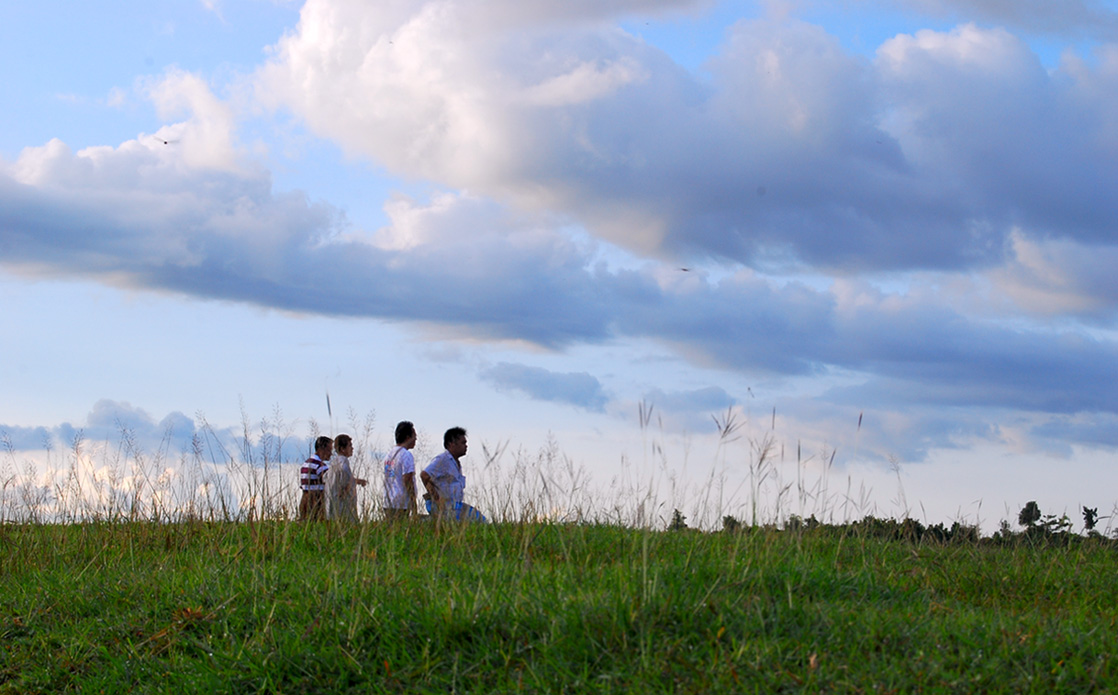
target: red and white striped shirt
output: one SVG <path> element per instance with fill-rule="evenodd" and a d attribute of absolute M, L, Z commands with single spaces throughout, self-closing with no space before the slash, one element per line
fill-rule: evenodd
<path fill-rule="evenodd" d="M 300 488 L 304 491 L 324 491 L 323 475 L 329 468 L 329 464 L 322 461 L 319 455 L 315 454 L 306 460 L 300 470 Z"/>

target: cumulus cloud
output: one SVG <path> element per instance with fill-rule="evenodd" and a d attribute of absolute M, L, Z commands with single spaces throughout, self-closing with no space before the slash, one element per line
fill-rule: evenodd
<path fill-rule="evenodd" d="M 1064 412 L 1075 407 L 1114 413 L 1118 403 L 1102 386 L 1113 379 L 1114 343 L 1035 327 L 1011 328 L 975 319 L 935 298 L 887 294 L 864 282 L 840 280 L 825 290 L 798 283 L 779 284 L 749 269 L 718 280 L 701 272 L 664 274 L 656 264 L 612 270 L 597 262 L 595 245 L 575 240 L 542 216 L 515 212 L 488 199 L 448 192 L 425 204 L 399 197 L 388 208 L 392 224 L 372 234 L 346 228 L 337 211 L 297 194 L 274 194 L 266 175 L 230 172 L 176 159 L 162 145 L 131 141 L 121 146 L 74 153 L 57 141 L 21 155 L 0 187 L 6 203 L 0 214 L 0 241 L 8 265 L 91 276 L 115 283 L 248 302 L 295 311 L 415 321 L 481 338 L 523 340 L 552 347 L 630 336 L 662 341 L 695 363 L 753 373 L 808 376 L 839 368 L 901 380 L 905 399 L 983 406 L 1001 405 Z M 592 388 L 575 401 L 587 407 L 601 407 Z M 332 267 L 325 277 L 305 272 L 312 267 Z"/>
<path fill-rule="evenodd" d="M 602 411 L 609 400 L 599 380 L 588 373 L 557 373 L 546 369 L 519 364 L 503 362 L 480 371 L 480 377 L 500 389 L 521 392 L 536 400 L 564 403 L 592 411 Z"/>
<path fill-rule="evenodd" d="M 103 399 L 95 403 L 81 422 L 64 422 L 50 426 L 24 427 L 0 424 L 0 453 L 52 451 L 64 457 L 71 455 L 75 450 L 98 459 L 106 457 L 144 460 L 148 462 L 162 461 L 173 467 L 186 458 L 198 463 L 224 465 L 234 460 L 253 465 L 286 460 L 300 460 L 304 452 L 313 450 L 313 437 L 296 437 L 275 430 L 281 424 L 265 420 L 254 426 L 255 436 L 246 435 L 245 425 L 214 428 L 200 413 L 193 418 L 175 410 L 159 418 L 127 402 Z"/>
<path fill-rule="evenodd" d="M 1103 192 L 1117 184 L 1108 114 L 1112 110 L 1109 69 L 1070 64 L 1050 75 L 1024 43 L 1004 30 L 965 25 L 951 32 L 926 31 L 891 39 L 872 62 L 848 54 L 822 29 L 793 20 L 743 20 L 733 27 L 720 53 L 708 64 L 711 82 L 687 73 L 641 40 L 602 23 L 557 26 L 542 19 L 529 28 L 496 24 L 481 35 L 464 30 L 497 10 L 485 5 L 417 0 L 394 5 L 392 12 L 353 3 L 312 0 L 305 5 L 298 30 L 277 43 L 273 58 L 257 77 L 264 99 L 295 112 L 323 136 L 406 175 L 422 177 L 533 210 L 555 210 L 578 220 L 595 233 L 639 253 L 721 257 L 757 266 L 792 259 L 822 267 L 867 269 L 960 268 L 996 264 L 1013 227 L 1101 242 L 1118 204 Z"/>
<path fill-rule="evenodd" d="M 143 81 L 142 88 L 155 107 L 160 118 L 166 122 L 188 115 L 190 119 L 160 130 L 153 136 L 158 143 L 165 146 L 174 145 L 183 164 L 191 167 L 235 171 L 239 170 L 242 158 L 234 142 L 235 119 L 232 109 L 213 94 L 208 84 L 197 75 L 178 69 L 172 69 L 159 79 Z"/>
<path fill-rule="evenodd" d="M 1108 193 L 1118 185 L 1118 49 L 1103 47 L 1092 62 L 1070 57 L 1051 71 L 1009 30 L 970 25 L 893 37 L 870 59 L 851 55 L 824 29 L 791 19 L 739 21 L 702 77 L 689 73 L 659 51 L 610 23 L 623 13 L 688 9 L 693 3 L 667 1 L 491 3 L 407 0 L 379 4 L 308 0 L 296 30 L 279 41 L 254 79 L 259 100 L 292 112 L 317 133 L 399 175 L 428 180 L 438 188 L 426 201 L 399 195 L 384 204 L 389 223 L 381 230 L 356 229 L 332 205 L 274 189 L 269 174 L 236 140 L 237 116 L 198 75 L 174 70 L 141 86 L 161 115 L 178 121 L 119 145 L 73 150 L 57 139 L 0 165 L 0 263 L 25 272 L 54 273 L 302 312 L 408 321 L 478 339 L 525 341 L 552 348 L 633 336 L 662 342 L 693 363 L 753 374 L 825 375 L 838 371 L 862 376 L 862 386 L 831 394 L 834 398 L 882 397 L 895 404 L 1018 409 L 1046 414 L 1118 413 L 1118 400 L 1109 392 L 1118 346 L 1074 322 L 1045 323 L 1046 315 L 1113 323 L 1114 287 L 1107 273 L 1118 201 Z M 600 410 L 609 399 L 593 374 L 559 374 L 506 362 L 482 373 L 491 384 L 535 397 Z M 942 283 L 979 269 L 992 295 L 979 305 L 919 287 L 909 272 L 929 268 Z M 724 404 L 729 394 L 703 391 L 691 401 Z M 666 271 L 665 258 L 684 258 L 693 272 Z M 771 275 L 791 268 L 810 280 L 791 283 Z M 730 270 L 716 274 L 702 270 L 711 257 Z M 617 245 L 623 264 L 601 261 Z M 999 301 L 1016 306 L 1008 315 L 992 311 Z M 898 277 L 901 290 L 879 288 Z"/>
<path fill-rule="evenodd" d="M 54 445 L 53 436 L 49 429 L 42 426 L 30 427 L 0 426 L 0 441 L 5 449 L 11 452 L 24 450 L 49 448 Z"/>
<path fill-rule="evenodd" d="M 1074 38 L 1097 38 L 1107 40 L 1118 38 L 1118 12 L 1103 0 L 1062 0 L 1058 3 L 1047 0 L 893 0 L 899 6 L 927 14 L 985 21 L 1041 35 L 1053 35 Z"/>
<path fill-rule="evenodd" d="M 67 449 L 85 442 L 112 442 L 126 449 L 126 453 L 163 451 L 178 454 L 189 450 L 193 439 L 198 430 L 193 420 L 180 412 L 173 412 L 158 420 L 143 410 L 125 402 L 103 399 L 95 403 L 84 422 L 74 424 L 67 422 L 50 427 L 29 428 L 0 425 L 0 431 L 13 450 Z"/>

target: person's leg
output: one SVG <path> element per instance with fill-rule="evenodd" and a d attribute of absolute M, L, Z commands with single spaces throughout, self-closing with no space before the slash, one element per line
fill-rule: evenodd
<path fill-rule="evenodd" d="M 458 503 L 456 510 L 456 518 L 461 521 L 468 521 L 482 523 L 488 523 L 487 519 L 480 511 L 468 504 L 464 503 Z"/>
<path fill-rule="evenodd" d="M 430 500 L 425 500 L 425 504 L 427 509 L 429 518 L 439 520 L 451 520 L 456 519 L 455 507 L 453 503 L 449 503 L 441 501 L 437 503 Z"/>
<path fill-rule="evenodd" d="M 355 495 L 351 494 L 352 495 L 342 501 L 343 517 L 345 521 L 355 524 L 359 522 L 359 512 Z"/>
<path fill-rule="evenodd" d="M 324 521 L 326 517 L 325 514 L 325 497 L 323 491 L 312 491 L 307 494 L 310 496 L 309 505 L 309 513 L 308 518 L 315 521 Z"/>
<path fill-rule="evenodd" d="M 383 509 L 386 521 L 393 522 L 404 521 L 408 519 L 408 510 L 404 509 L 386 508 Z"/>

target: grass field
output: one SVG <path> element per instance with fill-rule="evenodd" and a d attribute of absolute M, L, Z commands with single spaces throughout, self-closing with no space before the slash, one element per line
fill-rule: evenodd
<path fill-rule="evenodd" d="M 283 521 L 233 522 L 0 524 L 0 693 L 116 692 L 281 693 L 841 692 L 1080 693 L 1118 690 L 1118 594 L 1113 589 L 1118 557 L 1110 540 L 1062 534 L 1059 539 L 1027 536 L 940 544 L 882 537 L 866 525 L 785 530 L 746 527 L 736 532 L 664 531 L 598 524 L 506 524 L 437 527 L 427 521 L 393 526 L 374 522 L 346 528 Z"/>

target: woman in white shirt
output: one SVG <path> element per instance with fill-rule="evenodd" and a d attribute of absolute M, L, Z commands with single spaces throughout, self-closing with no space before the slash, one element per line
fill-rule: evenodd
<path fill-rule="evenodd" d="M 355 477 L 350 467 L 349 459 L 353 454 L 352 438 L 345 433 L 335 437 L 335 452 L 329 463 L 329 470 L 325 472 L 326 512 L 328 519 L 352 522 L 358 521 L 356 495 L 356 486 L 366 486 L 367 480 Z"/>

